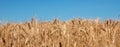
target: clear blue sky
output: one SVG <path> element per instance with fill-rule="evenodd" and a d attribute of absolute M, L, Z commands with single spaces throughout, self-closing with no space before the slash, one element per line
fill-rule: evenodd
<path fill-rule="evenodd" d="M 87 18 L 93 18 L 93 19 L 98 17 L 102 19 L 106 19 L 111 18 L 115 19 L 119 17 L 117 16 L 120 15 L 120 0 L 0 0 L 0 20 L 3 21 L 10 21 L 17 22 L 24 21 L 28 21 L 33 17 L 37 18 L 39 20 L 51 20 L 55 18 L 57 18 L 63 20 L 68 20 L 72 18 L 78 18 L 76 17 Z"/>

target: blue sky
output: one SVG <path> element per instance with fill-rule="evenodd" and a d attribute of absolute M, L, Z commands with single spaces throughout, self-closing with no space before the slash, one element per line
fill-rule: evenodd
<path fill-rule="evenodd" d="M 0 20 L 4 22 L 5 21 L 10 21 L 14 22 L 27 21 L 31 20 L 32 17 L 34 17 L 38 19 L 39 20 L 51 20 L 55 18 L 57 18 L 61 20 L 68 20 L 72 18 L 79 18 L 77 17 L 88 19 L 86 18 L 90 18 L 94 19 L 100 17 L 98 18 L 105 19 L 110 19 L 108 18 L 117 19 L 118 17 L 119 14 L 120 16 L 120 0 L 0 0 Z"/>

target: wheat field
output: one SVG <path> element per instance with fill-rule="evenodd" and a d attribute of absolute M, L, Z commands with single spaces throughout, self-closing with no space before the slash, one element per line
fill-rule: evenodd
<path fill-rule="evenodd" d="M 93 20 L 89 19 L 84 19 L 76 18 L 78 19 L 74 19 L 67 21 L 61 21 L 56 19 L 52 21 L 41 22 L 34 19 L 33 18 L 30 22 L 14 23 L 9 23 L 9 22 L 2 24 L 0 24 L 0 47 L 120 47 L 120 21 L 114 20 L 109 20 L 101 21 L 98 19 Z"/>

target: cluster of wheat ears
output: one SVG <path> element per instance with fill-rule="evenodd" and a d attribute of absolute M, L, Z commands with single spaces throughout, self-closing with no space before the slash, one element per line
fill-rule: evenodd
<path fill-rule="evenodd" d="M 36 21 L 38 20 L 33 19 L 29 22 L 17 23 L 10 23 L 0 24 L 0 47 L 120 47 L 120 21 L 113 20 L 109 20 L 101 21 L 98 19 L 94 20 L 86 19 L 88 20 L 82 19 L 81 19 L 77 18 L 79 19 L 74 19 L 67 21 L 60 21 L 56 19 L 52 21 L 42 22 Z"/>

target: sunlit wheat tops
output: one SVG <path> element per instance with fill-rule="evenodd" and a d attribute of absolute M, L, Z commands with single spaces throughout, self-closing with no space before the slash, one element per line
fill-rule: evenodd
<path fill-rule="evenodd" d="M 40 22 L 38 21 L 34 18 L 31 18 L 33 19 L 29 22 L 13 23 L 7 22 L 3 24 L 0 20 L 0 47 L 120 47 L 120 21 L 115 20 L 111 20 L 110 18 L 110 20 L 100 21 L 100 19 L 99 18 L 94 20 L 92 19 L 79 19 L 81 18 L 74 19 L 67 21 L 61 21 L 57 19 L 56 19 L 52 21 L 45 22 L 45 21 Z"/>

